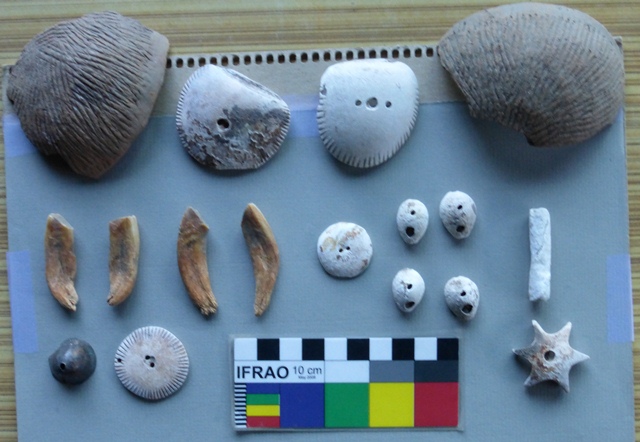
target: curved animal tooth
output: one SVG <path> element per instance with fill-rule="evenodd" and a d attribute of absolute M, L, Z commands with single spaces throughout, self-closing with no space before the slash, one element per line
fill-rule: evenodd
<path fill-rule="evenodd" d="M 13 104 L 27 138 L 45 155 L 60 155 L 75 173 L 92 178 L 99 178 L 120 160 L 146 125 L 163 81 L 169 44 L 167 38 L 136 21 L 114 12 L 101 12 L 58 24 L 33 38 L 25 47 L 19 59 L 10 71 L 6 95 Z"/>
<path fill-rule="evenodd" d="M 78 301 L 78 296 L 74 286 L 74 279 L 76 275 L 76 257 L 73 250 L 74 240 L 74 231 L 70 224 L 66 221 L 62 215 L 53 213 L 49 215 L 47 221 L 45 237 L 45 249 L 46 277 L 49 288 L 54 298 L 64 307 L 72 311 L 76 311 L 76 305 Z"/>
<path fill-rule="evenodd" d="M 288 131 L 290 119 L 290 112 L 288 106 L 277 94 L 260 84 L 235 71 L 207 64 L 195 71 L 188 80 L 182 90 L 177 107 L 177 129 L 183 145 L 187 152 L 199 163 L 217 169 L 254 169 L 261 166 L 277 153 Z"/>
<path fill-rule="evenodd" d="M 107 299 L 108 305 L 115 306 L 126 300 L 131 293 L 135 284 L 138 270 L 138 266 L 140 243 L 138 224 L 135 216 L 128 216 L 111 221 L 109 225 L 110 235 L 110 254 L 109 259 L 110 281 L 110 291 Z"/>
<path fill-rule="evenodd" d="M 346 222 L 338 222 L 330 226 L 319 236 L 317 244 L 317 253 L 319 261 L 326 272 L 333 276 L 340 278 L 353 278 L 359 275 L 367 269 L 371 261 L 373 250 L 371 240 L 366 230 L 362 227 L 354 223 Z"/>
<path fill-rule="evenodd" d="M 569 145 L 588 139 L 613 122 L 622 106 L 624 98 L 624 77 L 623 54 L 615 40 L 603 25 L 585 13 L 561 6 L 536 3 L 520 3 L 495 7 L 478 12 L 456 23 L 439 42 L 438 52 L 441 63 L 450 74 L 465 96 L 472 116 L 495 121 L 523 133 L 533 146 Z"/>
<path fill-rule="evenodd" d="M 249 203 L 244 212 L 241 224 L 242 231 L 251 256 L 256 284 L 254 307 L 255 316 L 261 316 L 268 308 L 279 271 L 279 249 L 271 228 L 261 211 L 253 203 Z"/>
<path fill-rule="evenodd" d="M 322 74 L 317 118 L 320 134 L 325 146 L 336 159 L 351 166 L 366 168 L 378 165 L 386 161 L 396 153 L 408 138 L 416 120 L 419 100 L 417 80 L 412 70 L 405 63 L 376 59 L 370 60 L 355 60 L 334 64 Z"/>
<path fill-rule="evenodd" d="M 203 315 L 214 314 L 217 310 L 218 305 L 211 288 L 207 264 L 206 243 L 206 236 L 209 228 L 194 208 L 188 207 L 181 221 L 177 245 L 178 265 L 182 279 L 191 299 Z"/>
<path fill-rule="evenodd" d="M 159 400 L 169 396 L 181 388 L 187 377 L 189 369 L 189 358 L 182 342 L 174 335 L 165 329 L 157 326 L 148 326 L 137 329 L 123 340 L 116 352 L 114 364 L 117 375 L 123 386 L 136 395 L 149 400 Z"/>

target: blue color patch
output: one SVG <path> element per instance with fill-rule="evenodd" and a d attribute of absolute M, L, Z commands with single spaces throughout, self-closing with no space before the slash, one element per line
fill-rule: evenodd
<path fill-rule="evenodd" d="M 245 385 L 247 389 L 246 392 L 248 394 L 280 394 L 280 384 L 274 383 L 249 383 Z"/>
<path fill-rule="evenodd" d="M 17 252 L 8 252 L 6 256 L 7 258 L 8 278 L 13 335 L 13 344 L 15 353 L 34 353 L 38 351 L 37 328 L 32 280 L 32 274 L 30 264 L 30 255 L 29 251 L 21 251 Z"/>
<path fill-rule="evenodd" d="M 606 264 L 607 294 L 607 318 L 608 340 L 611 343 L 627 343 L 634 341 L 633 318 L 632 287 L 631 280 L 631 267 L 630 256 L 627 254 L 616 255 L 608 256 Z"/>
<path fill-rule="evenodd" d="M 280 409 L 280 428 L 324 428 L 324 384 L 320 383 L 302 384 L 281 384 Z"/>
<path fill-rule="evenodd" d="M 5 147 L 5 158 L 11 158 L 23 155 L 32 154 L 37 152 L 36 148 L 31 143 L 27 138 L 21 128 L 19 120 L 16 115 L 4 115 L 3 120 L 4 141 Z"/>
<path fill-rule="evenodd" d="M 288 136 L 294 138 L 309 138 L 318 137 L 319 133 L 316 116 L 316 110 L 300 110 L 296 111 L 292 111 L 291 116 L 290 127 L 288 132 Z"/>

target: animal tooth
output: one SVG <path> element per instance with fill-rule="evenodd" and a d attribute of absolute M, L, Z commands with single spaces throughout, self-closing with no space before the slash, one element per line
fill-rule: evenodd
<path fill-rule="evenodd" d="M 78 296 L 74 286 L 74 279 L 76 275 L 76 257 L 73 250 L 74 240 L 74 234 L 73 227 L 66 221 L 62 215 L 53 213 L 49 215 L 47 221 L 45 237 L 45 256 L 46 268 L 45 272 L 48 285 L 53 296 L 62 306 L 72 311 L 76 311 L 76 305 L 78 301 Z"/>
<path fill-rule="evenodd" d="M 203 315 L 209 315 L 216 312 L 218 305 L 211 288 L 207 264 L 206 247 L 206 236 L 209 228 L 194 208 L 188 207 L 181 221 L 177 245 L 178 264 L 182 279 L 191 299 Z"/>
<path fill-rule="evenodd" d="M 268 307 L 276 281 L 279 269 L 279 250 L 274 236 L 272 230 L 261 211 L 251 202 L 245 209 L 241 223 L 242 231 L 250 253 L 253 265 L 256 284 L 254 311 L 256 316 L 261 316 Z"/>
<path fill-rule="evenodd" d="M 132 291 L 137 277 L 140 243 L 138 224 L 135 216 L 128 216 L 111 221 L 109 225 L 110 235 L 110 254 L 109 259 L 110 281 L 110 291 L 107 299 L 108 305 L 115 306 L 123 302 L 128 298 Z"/>

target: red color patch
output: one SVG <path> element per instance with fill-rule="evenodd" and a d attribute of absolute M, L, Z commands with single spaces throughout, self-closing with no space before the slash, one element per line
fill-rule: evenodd
<path fill-rule="evenodd" d="M 415 383 L 415 408 L 414 427 L 458 427 L 459 393 L 459 387 L 458 383 Z"/>
<path fill-rule="evenodd" d="M 252 417 L 247 416 L 247 428 L 280 428 L 280 416 L 250 416 Z"/>

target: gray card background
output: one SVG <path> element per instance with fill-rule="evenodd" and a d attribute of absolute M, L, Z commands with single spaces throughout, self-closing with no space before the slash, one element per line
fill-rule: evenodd
<path fill-rule="evenodd" d="M 623 114 L 614 125 L 582 145 L 560 149 L 529 148 L 522 136 L 498 125 L 472 119 L 462 103 L 421 104 L 417 124 L 407 144 L 389 162 L 370 170 L 354 170 L 333 160 L 317 137 L 289 137 L 273 160 L 254 172 L 216 173 L 205 170 L 189 158 L 180 145 L 173 116 L 156 116 L 119 165 L 99 182 L 82 179 L 35 152 L 6 157 L 10 253 L 28 252 L 30 272 L 22 274 L 32 282 L 37 351 L 15 354 L 19 436 L 21 440 L 277 440 L 468 440 L 632 440 L 634 435 L 631 342 L 612 343 L 607 328 L 607 257 L 629 253 Z M 230 335 L 265 337 L 459 336 L 461 340 L 461 431 L 384 430 L 241 434 L 233 432 L 230 344 Z M 192 364 L 185 387 L 166 400 L 151 403 L 135 397 L 120 385 L 111 362 L 119 342 L 135 328 L 148 325 L 164 326 L 184 342 Z M 175 246 L 181 216 L 188 205 L 197 208 L 210 227 L 208 239 L 209 271 L 220 308 L 214 318 L 204 319 L 187 297 L 176 264 Z M 592 357 L 571 371 L 569 395 L 551 383 L 524 389 L 529 367 L 513 357 L 512 348 L 527 346 L 533 339 L 532 318 L 552 333 L 572 321 L 571 345 Z M 79 302 L 77 313 L 66 313 L 51 296 L 44 278 L 43 235 L 47 214 L 58 211 L 75 227 Z M 269 310 L 260 319 L 253 316 L 254 275 L 239 224 L 248 202 L 254 202 L 269 220 L 281 250 L 281 270 Z M 337 280 L 327 275 L 316 260 L 316 238 L 329 224 L 348 220 L 366 227 L 373 241 L 374 255 L 369 270 L 354 280 Z M 140 271 L 131 299 L 116 309 L 105 304 L 108 288 L 109 220 L 131 214 L 138 216 L 141 239 Z M 529 261 L 528 208 L 546 206 L 552 217 L 553 259 L 551 301 L 534 306 L 527 299 Z M 96 350 L 99 365 L 92 379 L 72 389 L 56 382 L 49 373 L 47 358 L 63 339 L 74 336 L 88 340 Z M 449 236 L 438 219 L 438 201 L 449 190 L 463 190 L 475 198 L 479 218 L 471 237 L 458 243 Z M 462 274 L 472 278 L 480 288 L 481 302 L 476 320 L 460 324 L 443 303 L 442 287 L 449 278 Z M 418 198 L 427 205 L 432 219 L 425 238 L 415 247 L 405 245 L 396 231 L 395 212 L 405 198 Z M 394 306 L 389 289 L 394 274 L 403 267 L 414 267 L 426 279 L 426 297 L 412 315 L 404 315 Z M 22 142 L 15 117 L 5 117 L 5 142 L 9 151 Z"/>

